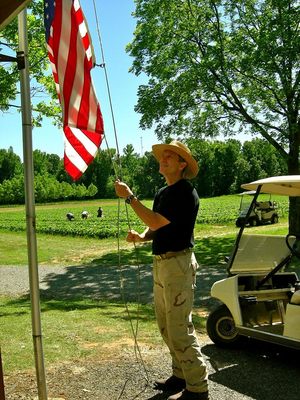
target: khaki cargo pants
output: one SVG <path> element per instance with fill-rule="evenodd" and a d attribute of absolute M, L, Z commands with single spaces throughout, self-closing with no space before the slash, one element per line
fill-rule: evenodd
<path fill-rule="evenodd" d="M 196 270 L 198 266 L 195 256 L 193 252 L 189 252 L 167 259 L 158 260 L 154 256 L 153 265 L 154 291 L 154 300 L 157 322 L 162 336 L 170 351 L 172 359 L 172 364 L 173 374 L 178 377 L 186 380 L 186 387 L 189 391 L 198 392 L 204 392 L 208 390 L 207 376 L 207 370 L 196 335 L 192 319 L 192 311 L 194 296 L 194 289 L 196 281 Z"/>

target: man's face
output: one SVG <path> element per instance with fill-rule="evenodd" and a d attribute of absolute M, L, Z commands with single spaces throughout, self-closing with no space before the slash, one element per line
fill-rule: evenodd
<path fill-rule="evenodd" d="M 169 150 L 165 150 L 163 153 L 159 163 L 160 169 L 159 167 L 159 171 L 162 175 L 167 176 L 181 174 L 186 165 L 186 162 L 185 162 L 181 159 L 179 155 L 174 152 Z"/>

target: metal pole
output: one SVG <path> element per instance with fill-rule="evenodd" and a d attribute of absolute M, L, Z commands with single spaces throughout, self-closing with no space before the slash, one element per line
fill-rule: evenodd
<path fill-rule="evenodd" d="M 19 42 L 19 50 L 18 57 L 24 56 L 24 63 L 19 63 L 20 80 L 21 90 L 22 122 L 23 140 L 24 173 L 25 185 L 25 195 L 26 217 L 29 278 L 30 289 L 31 305 L 32 330 L 38 391 L 38 396 L 39 400 L 47 400 L 47 392 L 44 363 L 42 343 L 40 303 L 39 290 L 39 282 L 37 256 L 36 226 L 33 171 L 32 131 L 31 112 L 30 83 L 29 77 L 28 56 L 27 13 L 25 8 L 18 16 Z"/>
<path fill-rule="evenodd" d="M 4 377 L 2 365 L 1 348 L 0 346 L 0 400 L 5 400 L 5 396 L 4 381 Z"/>

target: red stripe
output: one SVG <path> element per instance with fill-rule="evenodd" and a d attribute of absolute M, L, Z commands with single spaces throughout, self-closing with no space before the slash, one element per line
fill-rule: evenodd
<path fill-rule="evenodd" d="M 102 133 L 104 132 L 103 119 L 102 114 L 100 110 L 100 108 L 98 105 L 97 110 L 97 117 L 96 126 L 95 130 L 98 132 L 102 132 Z M 101 135 L 101 139 L 100 144 L 102 141 L 102 137 Z"/>
<path fill-rule="evenodd" d="M 84 161 L 88 164 L 92 161 L 94 157 L 90 154 L 82 144 L 72 132 L 69 127 L 64 127 L 64 132 L 67 139 L 72 146 Z M 86 132 L 82 132 L 85 133 L 86 135 Z"/>
<path fill-rule="evenodd" d="M 85 129 L 85 130 L 90 128 L 88 125 L 89 114 L 90 104 L 89 105 L 90 97 L 90 92 L 91 80 L 90 78 L 87 58 L 85 58 L 84 63 L 84 79 L 83 90 L 77 122 L 79 129 Z"/>
<path fill-rule="evenodd" d="M 64 165 L 65 169 L 68 173 L 74 180 L 78 180 L 82 175 L 83 172 L 81 171 L 73 164 L 71 162 L 65 154 L 64 156 Z"/>
<path fill-rule="evenodd" d="M 82 37 L 83 44 L 86 51 L 89 47 L 90 45 L 89 37 L 87 33 L 84 37 Z"/>
<path fill-rule="evenodd" d="M 76 47 L 78 31 L 78 27 L 76 23 L 76 19 L 74 15 L 74 10 L 72 6 L 70 18 L 71 30 L 69 41 L 69 51 L 68 55 L 66 71 L 63 88 L 63 94 L 65 105 L 64 125 L 68 125 L 69 117 L 70 98 L 72 93 L 73 85 L 75 77 L 77 60 L 77 47 Z"/>
<path fill-rule="evenodd" d="M 95 132 L 83 130 L 82 132 L 98 147 L 102 142 L 102 136 Z"/>

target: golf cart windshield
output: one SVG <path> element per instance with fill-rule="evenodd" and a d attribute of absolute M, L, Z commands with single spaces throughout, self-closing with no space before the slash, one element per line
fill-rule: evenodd
<path fill-rule="evenodd" d="M 267 236 L 263 237 L 259 237 L 243 235 L 245 224 L 243 224 L 237 236 L 236 241 L 227 266 L 227 270 L 231 275 L 249 269 L 253 269 L 264 273 L 273 269 L 276 270 L 284 261 L 290 252 L 294 240 L 285 240 L 285 237 L 278 238 Z M 246 184 L 240 185 L 244 189 L 254 191 L 253 203 L 256 202 L 259 193 L 276 194 L 290 196 L 300 196 L 300 175 L 293 175 L 291 176 L 284 176 L 272 177 L 259 180 Z M 247 221 L 250 215 L 251 210 L 250 208 L 248 214 L 245 219 Z M 267 254 L 271 255 L 269 260 Z M 252 257 L 254 253 L 257 257 Z M 273 250 L 268 252 L 266 249 Z M 252 245 L 248 246 L 249 242 Z"/>

